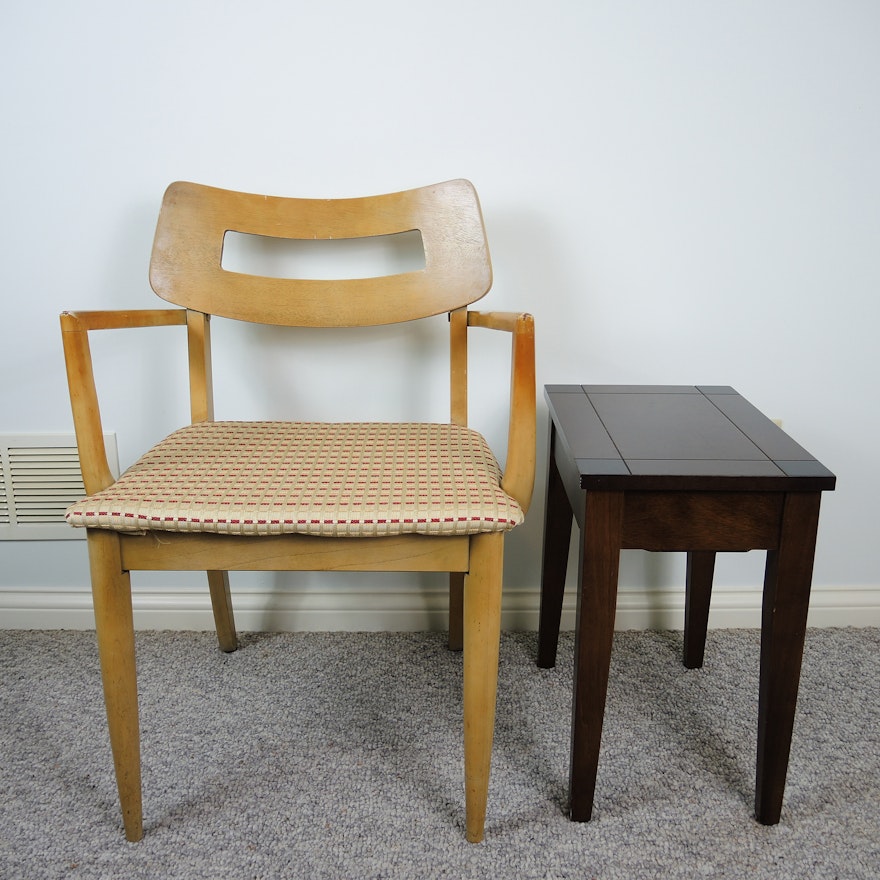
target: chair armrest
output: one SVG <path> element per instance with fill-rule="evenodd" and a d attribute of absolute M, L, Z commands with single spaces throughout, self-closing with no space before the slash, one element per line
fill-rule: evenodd
<path fill-rule="evenodd" d="M 534 320 L 532 315 L 525 313 L 468 311 L 468 326 L 511 332 L 512 338 L 510 399 L 507 458 L 501 485 L 505 492 L 517 500 L 525 512 L 529 507 L 534 486 L 536 458 L 536 389 Z"/>
<path fill-rule="evenodd" d="M 88 336 L 89 330 L 139 328 L 157 326 L 185 325 L 187 320 L 185 309 L 156 310 L 63 312 L 60 318 L 68 383 L 83 480 L 87 493 L 92 494 L 112 484 L 113 478 L 108 464 Z"/>

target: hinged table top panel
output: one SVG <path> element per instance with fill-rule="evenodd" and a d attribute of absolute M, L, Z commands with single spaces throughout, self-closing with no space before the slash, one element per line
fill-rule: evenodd
<path fill-rule="evenodd" d="M 545 394 L 556 429 L 560 451 L 578 468 L 581 488 L 652 490 L 821 491 L 835 488 L 835 476 L 748 401 L 728 386 L 546 385 Z"/>

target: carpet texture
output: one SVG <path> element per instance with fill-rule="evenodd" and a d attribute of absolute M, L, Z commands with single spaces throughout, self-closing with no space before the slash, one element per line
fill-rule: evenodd
<path fill-rule="evenodd" d="M 828 629 L 808 633 L 782 822 L 765 828 L 753 819 L 759 633 L 751 630 L 710 631 L 704 669 L 688 671 L 680 664 L 681 633 L 626 632 L 616 634 L 594 816 L 589 824 L 570 823 L 566 812 L 573 637 L 563 633 L 556 670 L 536 669 L 534 632 L 503 635 L 495 748 L 485 841 L 477 846 L 464 842 L 460 656 L 446 651 L 442 634 L 244 634 L 239 652 L 221 655 L 211 633 L 138 633 L 146 838 L 134 845 L 123 838 L 107 738 L 94 633 L 0 631 L 0 878 L 17 878 L 479 878 L 786 878 L 875 878 L 880 876 L 880 630 Z"/>

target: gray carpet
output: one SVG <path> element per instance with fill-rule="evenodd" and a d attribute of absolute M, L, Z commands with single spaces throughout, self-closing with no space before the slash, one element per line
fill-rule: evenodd
<path fill-rule="evenodd" d="M 589 824 L 572 824 L 565 815 L 573 638 L 563 634 L 557 670 L 536 669 L 534 633 L 504 634 L 497 726 L 486 840 L 475 847 L 464 842 L 460 704 L 460 656 L 446 652 L 441 634 L 245 634 L 241 651 L 223 656 L 209 633 L 138 633 L 146 837 L 136 845 L 123 839 L 109 754 L 93 633 L 0 631 L 0 878 L 21 878 L 595 878 L 877 878 L 880 863 L 880 630 L 810 630 L 807 645 L 782 823 L 763 828 L 752 817 L 759 633 L 752 631 L 711 631 L 704 670 L 686 671 L 679 661 L 681 633 L 620 633 L 616 638 L 594 818 Z"/>

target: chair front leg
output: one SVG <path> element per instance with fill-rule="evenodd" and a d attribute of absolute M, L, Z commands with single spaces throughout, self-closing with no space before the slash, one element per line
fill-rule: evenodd
<path fill-rule="evenodd" d="M 140 840 L 143 835 L 138 705 L 132 603 L 129 573 L 122 570 L 119 537 L 115 532 L 94 529 L 88 529 L 88 542 L 96 631 L 111 746 L 126 838 L 131 841 Z"/>
<path fill-rule="evenodd" d="M 486 533 L 473 536 L 471 540 L 469 573 L 465 581 L 463 627 L 465 784 L 466 788 L 466 833 L 468 841 L 475 843 L 482 840 L 486 814 L 494 725 L 500 641 L 503 556 L 503 533 Z"/>

